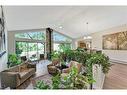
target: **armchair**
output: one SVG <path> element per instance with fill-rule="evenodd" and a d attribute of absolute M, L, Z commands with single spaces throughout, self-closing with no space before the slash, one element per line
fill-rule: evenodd
<path fill-rule="evenodd" d="M 47 67 L 49 74 L 53 75 L 57 74 L 58 70 L 56 66 L 60 65 L 60 60 L 58 59 L 54 59 L 51 64 L 47 65 Z"/>
<path fill-rule="evenodd" d="M 78 72 L 79 73 L 80 73 L 82 65 L 82 64 L 75 61 L 71 61 L 68 68 L 62 70 L 62 72 L 61 76 L 63 76 L 63 77 L 68 75 L 71 69 L 71 68 L 75 66 L 77 68 Z"/>

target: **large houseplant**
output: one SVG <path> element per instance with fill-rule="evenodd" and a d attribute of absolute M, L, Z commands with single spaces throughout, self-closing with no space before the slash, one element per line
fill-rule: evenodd
<path fill-rule="evenodd" d="M 87 59 L 85 64 L 84 64 L 86 67 L 86 71 L 87 71 L 86 75 L 88 78 L 88 79 L 91 83 L 92 84 L 95 80 L 93 78 L 93 73 L 92 69 L 94 64 L 97 64 L 103 67 L 102 68 L 103 73 L 106 73 L 104 74 L 108 73 L 109 70 L 111 65 L 109 61 L 109 58 L 105 55 L 101 53 L 91 53 L 88 59 Z"/>
<path fill-rule="evenodd" d="M 108 56 L 105 55 L 101 53 L 92 53 L 90 57 L 87 59 L 86 64 L 87 66 L 91 65 L 91 66 L 95 64 L 101 65 L 102 67 L 103 74 L 104 73 L 108 73 L 109 70 L 111 65 L 109 61 L 109 60 Z"/>

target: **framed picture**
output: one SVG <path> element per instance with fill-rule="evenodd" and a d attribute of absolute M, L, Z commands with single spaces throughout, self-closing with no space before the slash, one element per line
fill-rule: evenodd
<path fill-rule="evenodd" d="M 110 50 L 117 50 L 118 45 L 116 44 L 118 43 L 117 40 L 118 42 L 117 37 L 118 34 L 111 34 L 103 36 L 103 49 Z"/>
<path fill-rule="evenodd" d="M 113 33 L 115 34 L 104 35 L 103 38 L 103 49 L 106 50 L 127 50 L 127 31 L 123 31 L 125 32 Z"/>
<path fill-rule="evenodd" d="M 118 33 L 118 49 L 121 50 L 127 50 L 127 31 L 123 32 Z"/>

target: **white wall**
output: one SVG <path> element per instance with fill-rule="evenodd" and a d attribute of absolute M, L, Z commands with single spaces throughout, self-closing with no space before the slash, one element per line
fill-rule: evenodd
<path fill-rule="evenodd" d="M 127 31 L 127 25 L 123 25 L 121 26 L 115 27 L 110 29 L 106 29 L 108 30 L 98 32 L 91 34 L 92 38 L 92 49 L 95 49 L 102 50 L 102 36 L 108 34 L 114 33 L 118 32 Z M 110 59 L 114 60 L 115 61 L 123 62 L 127 63 L 127 50 L 103 50 L 104 53 L 110 57 Z"/>
<path fill-rule="evenodd" d="M 11 54 L 15 53 L 15 35 L 14 34 L 16 33 L 12 32 L 8 32 L 8 40 L 7 38 L 8 42 L 8 52 Z"/>

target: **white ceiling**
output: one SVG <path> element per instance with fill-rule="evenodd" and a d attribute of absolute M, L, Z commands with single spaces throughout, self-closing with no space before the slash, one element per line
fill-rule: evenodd
<path fill-rule="evenodd" d="M 104 6 L 106 7 L 100 6 L 58 6 L 5 6 L 4 8 L 6 21 L 7 23 L 7 27 L 9 31 L 16 30 L 34 29 L 38 29 L 43 28 L 50 27 L 60 32 L 73 38 L 78 38 L 84 35 L 88 35 L 91 33 L 97 32 L 100 31 L 127 23 L 127 7 L 122 6 L 114 7 Z M 88 27 L 88 32 L 86 22 L 89 22 Z M 62 29 L 58 28 L 62 25 Z"/>

